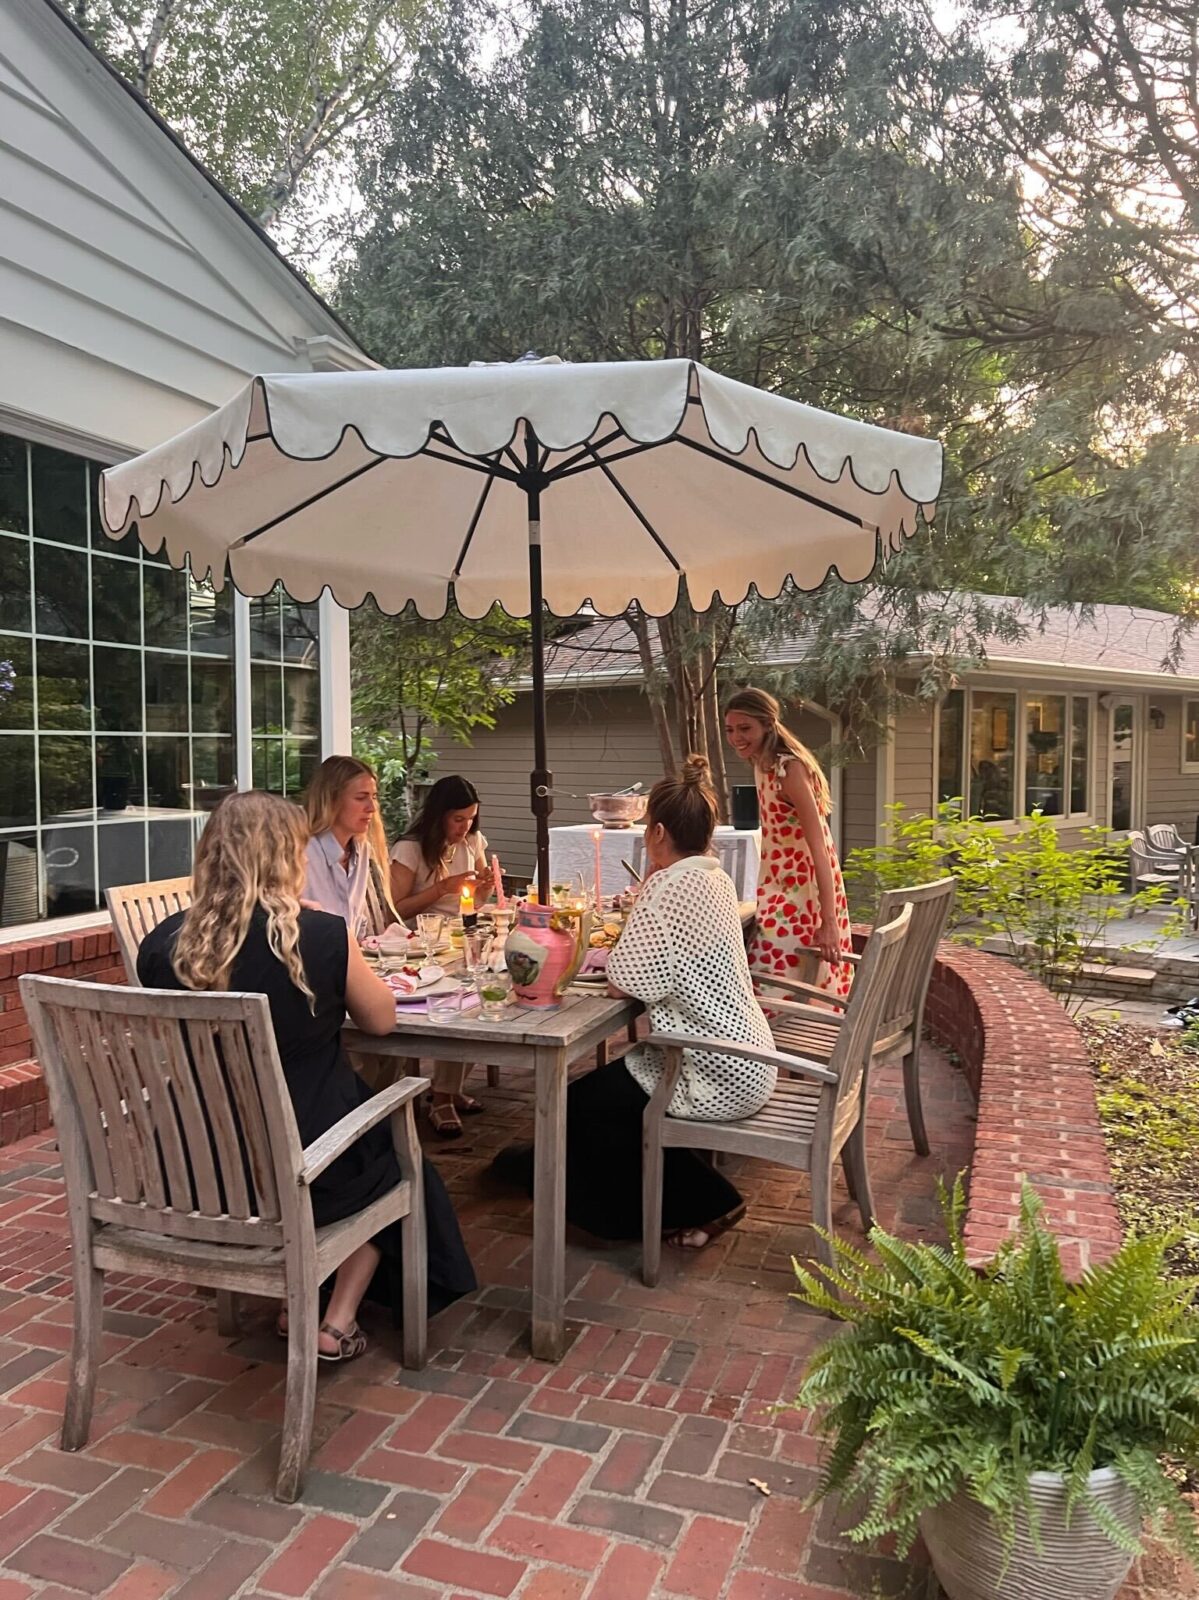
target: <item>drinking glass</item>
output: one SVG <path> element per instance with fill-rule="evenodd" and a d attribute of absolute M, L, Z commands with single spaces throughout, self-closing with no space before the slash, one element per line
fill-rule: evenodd
<path fill-rule="evenodd" d="M 444 921 L 442 914 L 422 913 L 417 916 L 417 930 L 425 948 L 425 960 L 421 966 L 430 965 L 441 940 Z"/>
<path fill-rule="evenodd" d="M 464 965 L 467 975 L 473 978 L 476 972 L 489 958 L 492 940 L 477 930 L 465 932 L 463 940 L 463 955 Z"/>
<path fill-rule="evenodd" d="M 479 997 L 482 1016 L 487 1020 L 502 1020 L 507 1013 L 513 984 L 511 976 L 507 971 L 495 972 L 483 967 L 475 972 L 475 986 Z"/>
<path fill-rule="evenodd" d="M 443 991 L 429 993 L 426 999 L 426 1013 L 431 1020 L 449 1021 L 457 1018 L 461 1013 L 463 997 L 462 989 L 456 985 Z"/>

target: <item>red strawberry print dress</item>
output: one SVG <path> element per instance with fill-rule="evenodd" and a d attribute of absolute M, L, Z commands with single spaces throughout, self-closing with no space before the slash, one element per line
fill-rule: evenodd
<path fill-rule="evenodd" d="M 756 776 L 762 834 L 762 851 L 757 893 L 757 926 L 749 951 L 751 973 L 803 979 L 812 959 L 801 947 L 814 945 L 822 918 L 812 850 L 792 805 L 782 788 L 787 764 L 796 757 L 783 754 L 773 768 Z M 825 845 L 832 865 L 838 930 L 843 947 L 852 948 L 848 906 L 840 866 L 826 818 L 822 818 Z M 815 986 L 839 996 L 848 996 L 852 981 L 852 964 L 841 962 L 830 965 L 821 962 Z"/>

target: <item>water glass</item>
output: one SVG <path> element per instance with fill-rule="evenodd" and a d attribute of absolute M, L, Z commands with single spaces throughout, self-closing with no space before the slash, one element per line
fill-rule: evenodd
<path fill-rule="evenodd" d="M 475 984 L 480 1002 L 482 1017 L 487 1020 L 502 1020 L 506 1016 L 510 1001 L 513 982 L 511 975 L 507 971 L 497 972 L 484 968 L 475 972 Z"/>
<path fill-rule="evenodd" d="M 441 940 L 444 919 L 440 914 L 422 913 L 417 916 L 417 930 L 425 949 L 426 965 L 431 963 Z"/>
<path fill-rule="evenodd" d="M 449 1021 L 457 1019 L 461 1015 L 463 996 L 462 989 L 456 987 L 429 993 L 426 999 L 426 1012 L 431 1020 Z"/>

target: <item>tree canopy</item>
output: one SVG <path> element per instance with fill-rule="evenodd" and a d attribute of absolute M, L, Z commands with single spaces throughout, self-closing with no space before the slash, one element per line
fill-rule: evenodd
<path fill-rule="evenodd" d="M 1136 601 L 1188 613 L 1196 580 L 1196 244 L 1193 40 L 1168 0 L 1132 6 L 1111 0 L 964 0 L 951 32 L 938 32 L 921 0 L 532 0 L 498 19 L 477 0 L 454 0 L 448 21 L 395 92 L 359 177 L 369 217 L 341 291 L 342 306 L 373 347 L 401 366 L 512 357 L 529 348 L 585 359 L 682 354 L 805 401 L 944 439 L 947 483 L 935 526 L 879 574 L 873 597 L 830 583 L 816 596 L 788 595 L 764 617 L 748 607 L 749 632 L 802 622 L 819 643 L 812 672 L 878 668 L 898 638 L 909 648 L 930 634 L 959 659 L 1004 621 L 1004 594 L 1058 602 Z M 996 597 L 947 617 L 925 594 L 968 589 Z"/>

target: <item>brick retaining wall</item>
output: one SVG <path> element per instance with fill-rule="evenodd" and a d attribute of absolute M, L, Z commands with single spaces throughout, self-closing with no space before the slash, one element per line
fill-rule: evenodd
<path fill-rule="evenodd" d="M 107 983 L 124 983 L 125 976 L 112 928 L 107 922 L 60 937 L 44 934 L 24 942 L 0 945 L 0 1146 L 8 1145 L 50 1125 L 49 1104 L 40 1068 L 32 1056 L 32 1038 L 18 990 L 18 977 L 28 972 Z"/>
<path fill-rule="evenodd" d="M 1061 1005 L 1038 982 L 1003 959 L 962 946 L 941 946 L 925 1013 L 931 1036 L 954 1053 L 976 1096 L 978 1119 L 970 1177 L 966 1237 L 973 1259 L 989 1258 L 1013 1224 L 1022 1176 L 1030 1178 L 1044 1202 L 1047 1216 L 1062 1245 L 1063 1262 L 1073 1275 L 1113 1254 L 1122 1237 L 1103 1134 L 1081 1033 Z"/>

